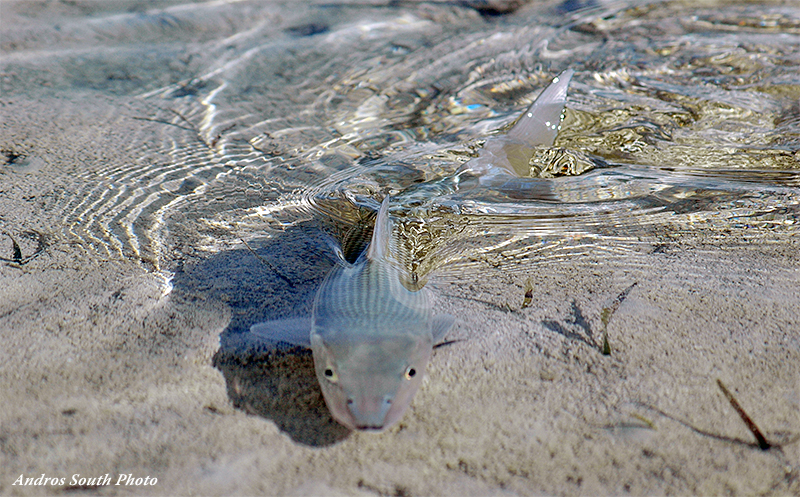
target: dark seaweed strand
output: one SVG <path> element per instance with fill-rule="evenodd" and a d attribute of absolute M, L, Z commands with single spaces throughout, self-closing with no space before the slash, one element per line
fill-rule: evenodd
<path fill-rule="evenodd" d="M 611 355 L 611 350 L 608 338 L 608 333 L 607 328 L 612 316 L 627 297 L 630 292 L 639 282 L 634 282 L 616 297 L 610 305 L 602 310 L 601 315 L 601 319 L 603 327 L 602 338 L 601 353 L 604 355 Z"/>
<path fill-rule="evenodd" d="M 720 379 L 717 379 L 717 384 L 732 406 L 755 437 L 761 450 L 769 450 L 772 446 L 766 439 L 757 426 L 740 405 L 733 395 L 727 389 Z"/>

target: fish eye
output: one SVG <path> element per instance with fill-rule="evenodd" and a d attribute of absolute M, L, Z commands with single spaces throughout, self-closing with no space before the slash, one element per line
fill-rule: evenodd
<path fill-rule="evenodd" d="M 416 368 L 410 367 L 406 370 L 405 375 L 406 379 L 410 380 L 411 379 L 416 376 L 417 373 L 415 369 Z"/>
<path fill-rule="evenodd" d="M 326 379 L 330 381 L 335 383 L 338 379 L 338 377 L 335 371 L 331 367 L 327 367 L 324 371 L 323 373 Z"/>

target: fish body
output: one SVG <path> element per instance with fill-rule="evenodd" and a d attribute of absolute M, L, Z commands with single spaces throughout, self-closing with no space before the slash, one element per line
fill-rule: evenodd
<path fill-rule="evenodd" d="M 316 371 L 327 404 L 335 419 L 351 429 L 379 431 L 397 422 L 407 408 L 421 383 L 424 371 L 435 343 L 452 324 L 452 318 L 432 315 L 430 290 L 409 291 L 401 282 L 401 271 L 387 258 L 387 250 L 391 232 L 388 215 L 388 196 L 381 205 L 367 255 L 352 265 L 340 264 L 331 271 L 321 285 L 314 303 L 311 332 L 310 336 Z"/>
<path fill-rule="evenodd" d="M 390 260 L 387 253 L 391 234 L 387 197 L 380 208 L 368 250 L 352 265 L 340 257 L 337 264 L 325 278 L 316 295 L 311 318 L 272 321 L 251 326 L 251 332 L 274 341 L 285 341 L 311 347 L 317 376 L 327 405 L 334 419 L 350 429 L 369 431 L 382 431 L 398 421 L 409 405 L 420 385 L 434 345 L 454 323 L 452 316 L 433 316 L 429 289 L 410 291 L 401 283 L 401 271 Z"/>
<path fill-rule="evenodd" d="M 380 206 L 369 247 L 352 265 L 346 261 L 340 247 L 336 247 L 337 264 L 325 278 L 315 298 L 311 317 L 270 321 L 252 326 L 251 333 L 272 341 L 283 341 L 312 348 L 316 374 L 327 406 L 336 421 L 353 430 L 382 431 L 398 421 L 410 404 L 422 381 L 424 370 L 434 347 L 452 325 L 454 318 L 447 315 L 433 316 L 430 291 L 424 288 L 410 290 L 404 285 L 402 272 L 391 260 L 388 253 L 392 230 L 388 212 L 389 196 Z M 552 82 L 506 134 L 490 138 L 477 158 L 465 163 L 460 169 L 478 176 L 481 184 L 510 184 L 526 170 L 535 146 L 552 144 L 559 129 L 572 70 L 566 70 Z"/>

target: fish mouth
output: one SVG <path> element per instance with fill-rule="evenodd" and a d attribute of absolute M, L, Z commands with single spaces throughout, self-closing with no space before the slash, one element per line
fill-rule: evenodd
<path fill-rule="evenodd" d="M 384 430 L 384 426 L 382 425 L 355 425 L 355 428 L 359 431 L 370 432 L 377 433 L 375 432 L 380 432 Z"/>

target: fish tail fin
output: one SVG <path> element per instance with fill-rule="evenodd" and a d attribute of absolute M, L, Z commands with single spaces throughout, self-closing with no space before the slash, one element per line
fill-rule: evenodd
<path fill-rule="evenodd" d="M 516 176 L 528 176 L 530 171 L 529 162 L 535 151 L 536 145 L 552 146 L 558 133 L 565 106 L 568 86 L 574 73 L 573 69 L 567 69 L 557 76 L 548 87 L 544 89 L 538 97 L 522 115 L 512 128 L 505 135 L 489 138 L 477 158 L 467 162 L 464 166 L 482 176 L 480 183 L 484 184 L 494 181 L 494 176 L 510 173 Z"/>
<path fill-rule="evenodd" d="M 507 134 L 508 138 L 523 144 L 534 146 L 539 145 L 551 146 L 556 138 L 560 125 L 567 97 L 567 90 L 571 79 L 574 73 L 574 69 L 567 69 L 554 78 L 552 82 L 536 99 Z"/>

